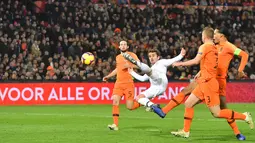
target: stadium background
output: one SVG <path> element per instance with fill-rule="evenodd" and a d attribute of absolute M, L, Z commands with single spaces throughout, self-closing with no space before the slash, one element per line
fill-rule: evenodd
<path fill-rule="evenodd" d="M 146 54 L 147 49 L 157 47 L 161 52 L 163 58 L 171 58 L 177 55 L 182 47 L 188 50 L 184 60 L 195 57 L 198 45 L 202 43 L 200 36 L 202 27 L 209 25 L 213 27 L 226 26 L 231 34 L 229 40 L 249 54 L 248 63 L 244 71 L 248 77 L 239 81 L 235 79 L 240 60 L 235 57 L 231 62 L 228 75 L 227 96 L 228 102 L 242 103 L 247 102 L 252 104 L 230 104 L 230 107 L 243 111 L 254 111 L 255 94 L 255 64 L 254 60 L 255 54 L 255 4 L 253 0 L 116 0 L 61 0 L 57 1 L 51 0 L 1 0 L 0 5 L 0 76 L 1 80 L 0 95 L 0 111 L 0 124 L 2 129 L 0 133 L 4 142 L 69 142 L 75 139 L 79 142 L 119 142 L 136 142 L 140 139 L 145 142 L 157 141 L 162 142 L 169 140 L 176 142 L 187 142 L 168 135 L 169 127 L 173 130 L 181 126 L 183 110 L 182 106 L 173 112 L 168 119 L 163 121 L 154 116 L 140 110 L 129 113 L 121 107 L 123 130 L 117 135 L 106 131 L 105 126 L 111 122 L 111 109 L 110 105 L 66 106 L 59 106 L 59 104 L 110 104 L 113 83 L 101 83 L 102 77 L 112 71 L 115 67 L 115 58 L 119 39 L 127 40 L 131 51 L 135 52 L 142 62 L 148 63 L 148 58 Z M 235 141 L 225 123 L 211 120 L 210 114 L 206 114 L 204 109 L 199 106 L 197 111 L 198 119 L 194 119 L 194 137 L 189 141 L 196 142 Z M 159 103 L 165 103 L 180 91 L 199 70 L 198 66 L 187 68 L 169 68 L 167 75 L 169 80 L 168 92 L 160 99 L 154 99 Z M 85 66 L 80 63 L 80 54 L 90 51 L 96 56 L 96 66 Z M 136 94 L 148 87 L 148 83 L 136 83 Z M 255 139 L 251 133 L 241 126 L 252 143 Z M 38 105 L 40 104 L 54 104 L 54 106 L 17 106 L 18 105 Z M 215 139 L 209 135 L 224 135 Z M 151 125 L 152 120 L 157 121 L 157 125 Z M 126 138 L 127 133 L 135 139 Z M 142 120 L 139 126 L 137 120 Z M 71 135 L 63 136 L 67 132 Z M 177 123 L 173 125 L 168 121 Z M 22 131 L 26 134 L 18 134 Z M 5 105 L 16 105 L 15 107 Z M 88 136 L 83 137 L 84 133 Z M 97 137 L 100 133 L 101 138 Z M 209 130 L 206 125 L 210 126 Z"/>

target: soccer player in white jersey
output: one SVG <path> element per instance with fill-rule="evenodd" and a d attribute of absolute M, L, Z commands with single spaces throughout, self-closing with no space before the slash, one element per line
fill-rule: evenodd
<path fill-rule="evenodd" d="M 163 94 L 164 93 L 166 89 L 168 84 L 168 80 L 166 75 L 167 69 L 167 67 L 171 65 L 175 62 L 180 61 L 186 53 L 187 52 L 183 49 L 182 49 L 180 54 L 176 57 L 171 59 L 160 59 L 160 52 L 156 49 L 150 49 L 148 52 L 148 56 L 151 64 L 151 68 L 147 65 L 139 61 L 137 61 L 128 54 L 126 53 L 122 53 L 123 57 L 129 61 L 134 64 L 145 74 L 142 76 L 134 72 L 132 68 L 129 68 L 129 73 L 135 78 L 140 81 L 145 81 L 149 80 L 151 85 L 148 89 L 144 91 L 135 98 L 138 102 L 146 107 L 151 107 L 154 103 L 149 100 L 150 99 Z"/>

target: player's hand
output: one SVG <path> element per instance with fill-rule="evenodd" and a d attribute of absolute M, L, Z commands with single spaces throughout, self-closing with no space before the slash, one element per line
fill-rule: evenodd
<path fill-rule="evenodd" d="M 238 71 L 238 73 L 236 77 L 236 79 L 239 79 L 247 77 L 247 76 L 243 71 L 241 72 Z"/>
<path fill-rule="evenodd" d="M 174 67 L 182 66 L 182 62 L 176 62 L 171 65 Z"/>
<path fill-rule="evenodd" d="M 128 68 L 128 72 L 130 73 L 133 72 L 133 68 Z"/>
<path fill-rule="evenodd" d="M 186 55 L 186 51 L 183 47 L 181 50 L 181 55 L 184 56 Z"/>
<path fill-rule="evenodd" d="M 106 76 L 104 78 L 103 76 L 103 81 L 106 82 L 108 81 L 106 80 L 110 79 Z"/>

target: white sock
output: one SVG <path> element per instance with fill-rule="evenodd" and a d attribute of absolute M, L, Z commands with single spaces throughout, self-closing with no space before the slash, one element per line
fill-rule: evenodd
<path fill-rule="evenodd" d="M 142 71 L 143 72 L 146 74 L 151 72 L 151 68 L 147 65 L 139 61 L 137 61 L 137 64 L 138 66 Z"/>
<path fill-rule="evenodd" d="M 143 105 L 147 107 L 149 107 L 155 103 L 151 102 L 148 98 L 141 98 L 137 100 L 139 101 L 138 102 Z"/>

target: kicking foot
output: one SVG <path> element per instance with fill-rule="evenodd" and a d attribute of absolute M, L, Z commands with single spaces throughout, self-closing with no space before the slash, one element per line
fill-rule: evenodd
<path fill-rule="evenodd" d="M 137 65 L 137 61 L 130 55 L 126 52 L 122 52 L 124 53 L 121 53 L 124 58 L 134 64 Z"/>
<path fill-rule="evenodd" d="M 156 105 L 152 105 L 151 108 L 153 111 L 155 113 L 161 117 L 162 118 L 164 118 L 166 115 L 161 109 L 160 107 Z"/>
<path fill-rule="evenodd" d="M 108 125 L 108 128 L 111 130 L 117 131 L 118 129 L 118 127 L 114 124 L 110 125 Z"/>
<path fill-rule="evenodd" d="M 177 136 L 185 138 L 189 138 L 190 134 L 190 132 L 186 132 L 182 129 L 177 131 L 172 131 L 171 134 Z"/>
<path fill-rule="evenodd" d="M 146 107 L 146 109 L 144 109 L 148 112 L 153 112 L 152 108 L 150 107 Z M 160 108 L 160 105 L 158 104 L 154 104 L 157 106 Z"/>
<path fill-rule="evenodd" d="M 243 113 L 246 117 L 246 119 L 245 120 L 247 124 L 248 122 L 250 129 L 253 129 L 254 127 L 254 123 L 250 112 L 245 112 Z"/>

